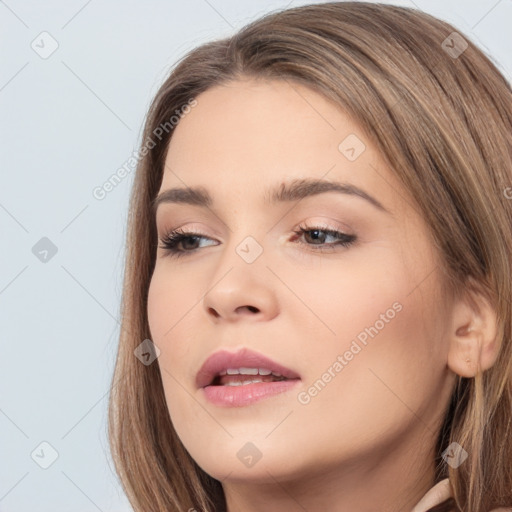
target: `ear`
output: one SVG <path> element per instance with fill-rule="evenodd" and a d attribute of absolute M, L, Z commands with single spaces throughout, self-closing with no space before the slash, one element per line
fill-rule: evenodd
<path fill-rule="evenodd" d="M 500 346 L 497 339 L 497 321 L 496 312 L 489 300 L 484 294 L 474 289 L 466 289 L 463 295 L 455 300 L 452 311 L 448 357 L 447 365 L 453 372 L 462 377 L 471 378 L 475 377 L 478 372 L 484 372 L 493 366 L 498 356 Z"/>

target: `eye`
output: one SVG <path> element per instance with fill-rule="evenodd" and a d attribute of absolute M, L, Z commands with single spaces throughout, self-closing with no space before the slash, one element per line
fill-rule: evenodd
<path fill-rule="evenodd" d="M 293 232 L 300 237 L 306 235 L 306 240 L 308 239 L 313 240 L 313 243 L 301 242 L 299 243 L 309 246 L 313 246 L 314 250 L 323 251 L 334 251 L 336 246 L 348 247 L 356 241 L 357 237 L 354 235 L 346 234 L 334 229 L 330 229 L 319 226 L 299 226 L 298 230 Z M 336 242 L 330 243 L 326 243 L 325 240 L 329 237 L 334 238 Z"/>
<path fill-rule="evenodd" d="M 195 252 L 197 248 L 195 245 L 200 239 L 208 239 L 208 238 L 198 233 L 188 232 L 178 229 L 170 232 L 161 239 L 162 244 L 159 248 L 163 249 L 172 256 L 179 257 L 185 253 Z M 180 249 L 178 248 L 181 243 L 183 247 L 188 247 L 188 249 Z M 190 245 L 194 246 L 191 249 Z"/>
<path fill-rule="evenodd" d="M 333 229 L 328 229 L 318 226 L 299 226 L 298 230 L 293 232 L 299 237 L 306 236 L 313 242 L 298 242 L 312 248 L 316 251 L 331 251 L 335 250 L 335 246 L 347 247 L 353 244 L 357 238 L 355 235 L 349 235 Z M 199 233 L 185 231 L 178 229 L 170 232 L 161 239 L 161 244 L 160 248 L 171 256 L 180 257 L 188 253 L 195 253 L 199 248 L 196 244 L 202 240 L 213 240 Z M 325 240 L 329 237 L 336 239 L 333 243 L 326 243 Z"/>

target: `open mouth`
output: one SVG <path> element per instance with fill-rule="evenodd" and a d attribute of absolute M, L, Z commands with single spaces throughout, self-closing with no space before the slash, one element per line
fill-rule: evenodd
<path fill-rule="evenodd" d="M 232 356 L 225 352 L 214 354 L 202 367 L 197 376 L 197 387 L 202 388 L 206 400 L 218 407 L 244 407 L 269 398 L 291 391 L 301 379 L 296 372 L 270 360 L 264 356 L 252 353 L 246 349 Z"/>
<path fill-rule="evenodd" d="M 202 388 L 219 389 L 223 387 L 248 386 L 246 389 L 269 387 L 273 389 L 280 383 L 281 387 L 287 384 L 292 384 L 292 381 L 300 380 L 300 375 L 296 372 L 262 354 L 256 352 L 247 348 L 243 348 L 234 353 L 224 350 L 220 350 L 210 355 L 198 371 L 196 375 L 196 385 L 198 389 Z M 282 381 L 291 381 L 286 384 Z"/>
<path fill-rule="evenodd" d="M 252 373 L 233 373 L 223 372 L 215 377 L 209 385 L 214 386 L 239 386 L 257 383 L 279 382 L 286 380 L 291 380 L 279 374 L 275 374 L 267 370 L 262 373 L 255 369 Z"/>

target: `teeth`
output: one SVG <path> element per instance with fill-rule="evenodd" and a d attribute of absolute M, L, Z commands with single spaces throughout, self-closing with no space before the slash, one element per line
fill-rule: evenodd
<path fill-rule="evenodd" d="M 242 367 L 238 369 L 227 368 L 227 373 L 225 370 L 219 374 L 220 376 L 228 374 L 229 375 L 235 375 L 239 374 L 246 375 L 269 375 L 271 374 L 277 377 L 281 377 L 281 374 L 277 372 L 273 372 L 267 369 L 263 368 L 248 368 Z"/>
<path fill-rule="evenodd" d="M 224 384 L 224 386 L 238 386 L 250 384 L 255 383 L 259 383 L 264 382 L 260 379 L 256 379 L 254 380 L 250 380 L 242 382 L 232 382 Z"/>

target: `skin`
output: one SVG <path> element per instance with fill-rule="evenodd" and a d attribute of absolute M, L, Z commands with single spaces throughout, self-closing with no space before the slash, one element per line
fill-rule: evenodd
<path fill-rule="evenodd" d="M 181 204 L 162 204 L 155 218 L 160 239 L 175 228 L 197 231 L 204 237 L 178 259 L 159 247 L 148 296 L 148 319 L 153 340 L 162 352 L 158 357 L 168 409 L 176 431 L 187 450 L 202 469 L 223 483 L 229 511 L 410 511 L 434 483 L 434 446 L 455 377 L 448 365 L 449 357 L 458 362 L 469 353 L 461 349 L 450 352 L 456 329 L 471 319 L 469 309 L 452 303 L 441 294 L 441 266 L 427 227 L 407 194 L 361 129 L 335 105 L 305 86 L 281 81 L 259 81 L 244 79 L 211 88 L 197 97 L 198 105 L 180 121 L 170 142 L 160 192 L 175 186 L 205 186 L 215 201 L 210 208 Z M 302 379 L 297 389 L 245 407 L 224 408 L 209 403 L 194 383 L 197 371 L 209 355 L 222 348 L 232 351 L 247 346 L 298 372 Z M 264 206 L 264 189 L 305 176 L 352 183 L 377 199 L 390 213 L 383 212 L 359 197 L 329 192 L 291 203 Z M 396 302 L 403 307 L 325 387 L 306 404 L 299 403 L 297 393 L 308 390 L 349 347 L 359 333 L 372 325 Z M 321 253 L 310 237 L 293 234 L 300 224 L 315 227 L 320 223 L 325 227 L 358 236 L 354 245 Z M 365 143 L 367 149 L 352 163 L 338 149 L 339 144 L 352 133 Z M 257 240 L 264 252 L 250 265 L 235 250 L 248 235 Z M 263 454 L 252 468 L 241 463 L 236 453 L 249 441 Z M 336 241 L 329 237 L 323 239 L 328 246 Z"/>

